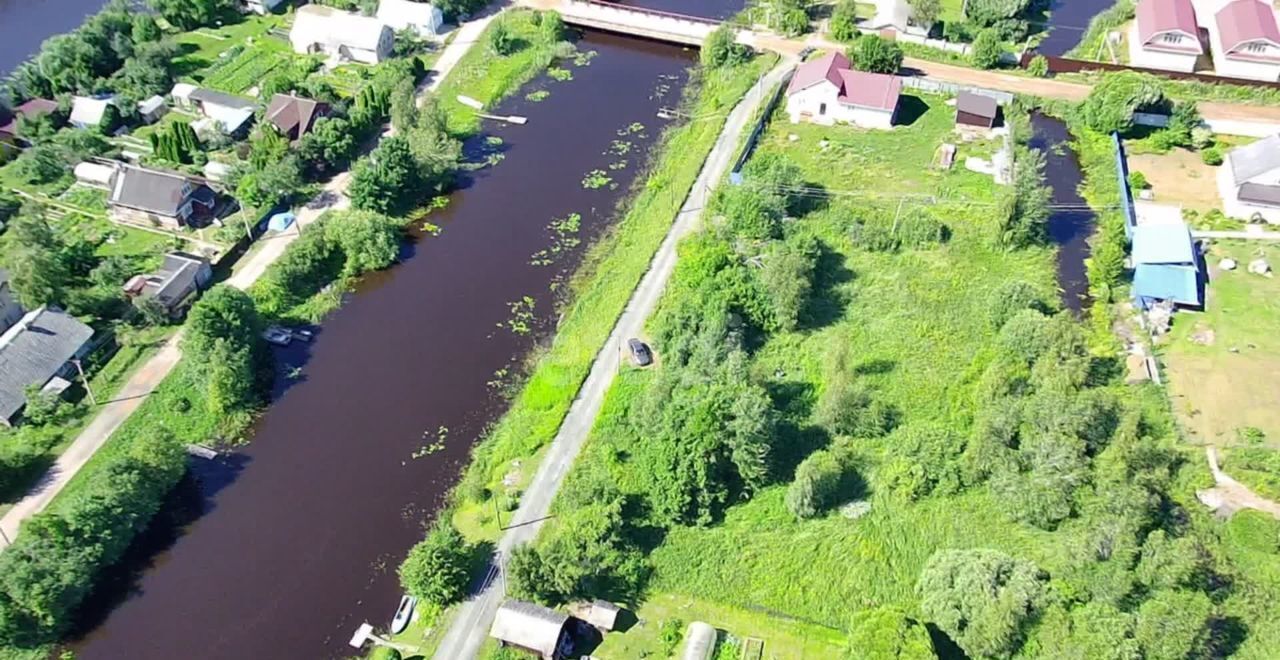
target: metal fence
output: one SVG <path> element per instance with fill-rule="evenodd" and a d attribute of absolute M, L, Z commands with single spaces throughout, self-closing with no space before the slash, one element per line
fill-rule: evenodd
<path fill-rule="evenodd" d="M 1131 240 L 1136 223 L 1136 213 L 1134 207 L 1132 193 L 1128 181 L 1128 173 L 1127 162 L 1122 141 L 1118 132 L 1113 132 L 1112 136 L 1116 162 L 1116 170 L 1120 194 L 1120 205 L 1124 214 L 1126 237 Z"/>
<path fill-rule="evenodd" d="M 763 109 L 755 124 L 730 172 L 729 178 L 732 184 L 737 185 L 742 182 L 741 170 L 754 150 L 762 134 L 796 71 L 795 67 L 784 76 L 784 77 Z"/>

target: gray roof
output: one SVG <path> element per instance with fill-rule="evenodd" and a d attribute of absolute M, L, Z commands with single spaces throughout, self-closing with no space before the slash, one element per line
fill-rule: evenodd
<path fill-rule="evenodd" d="M 93 334 L 93 329 L 63 312 L 42 307 L 28 313 L 16 324 L 0 336 L 0 418 L 10 419 L 26 404 L 25 389 L 32 384 L 43 386 L 80 350 Z"/>
<path fill-rule="evenodd" d="M 987 96 L 967 91 L 961 91 L 957 97 L 957 111 L 962 112 L 969 113 L 988 118 L 995 119 L 998 113 L 998 105 L 995 99 Z"/>
<path fill-rule="evenodd" d="M 180 303 L 196 287 L 200 269 L 206 264 L 203 259 L 185 253 L 175 252 L 166 254 L 161 269 L 154 274 L 154 288 L 150 281 L 147 289 L 155 289 L 149 294 L 167 307 Z"/>
<path fill-rule="evenodd" d="M 189 197 L 196 197 L 208 205 L 213 205 L 212 192 L 201 181 L 175 173 L 128 166 L 122 166 L 116 176 L 116 180 L 113 184 L 110 203 L 171 216 L 175 215 Z"/>
<path fill-rule="evenodd" d="M 1239 187 L 1237 197 L 1239 201 L 1252 204 L 1280 207 L 1280 185 L 1270 185 L 1255 183 L 1245 183 Z"/>
<path fill-rule="evenodd" d="M 1274 134 L 1248 145 L 1231 150 L 1227 155 L 1227 165 L 1230 169 L 1235 183 L 1238 185 L 1260 175 L 1280 168 L 1280 134 Z"/>
<path fill-rule="evenodd" d="M 251 101 L 234 95 L 203 88 L 197 88 L 191 92 L 188 96 L 191 101 L 198 101 L 202 103 L 208 103 L 225 107 L 238 109 L 253 108 L 255 104 Z"/>
<path fill-rule="evenodd" d="M 566 615 L 542 606 L 527 602 L 508 600 L 501 605 L 497 611 L 489 635 L 504 642 L 540 653 L 545 657 L 553 657 L 556 652 L 563 629 L 568 619 Z"/>

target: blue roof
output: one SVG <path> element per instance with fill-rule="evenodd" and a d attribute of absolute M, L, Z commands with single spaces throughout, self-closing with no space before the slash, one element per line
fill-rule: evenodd
<path fill-rule="evenodd" d="M 1192 237 L 1186 225 L 1182 223 L 1155 223 L 1139 225 L 1134 229 L 1132 252 L 1134 264 L 1196 264 Z"/>
<path fill-rule="evenodd" d="M 273 215 L 268 222 L 268 228 L 271 230 L 282 231 L 288 228 L 295 220 L 295 215 L 291 212 L 286 211 Z"/>
<path fill-rule="evenodd" d="M 1134 298 L 1156 300 L 1169 300 L 1179 304 L 1201 305 L 1197 268 L 1193 266 L 1185 266 L 1150 264 L 1140 264 L 1136 267 L 1133 279 L 1132 291 Z"/>

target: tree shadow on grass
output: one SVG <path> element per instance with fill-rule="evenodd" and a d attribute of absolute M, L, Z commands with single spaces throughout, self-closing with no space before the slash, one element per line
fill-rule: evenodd
<path fill-rule="evenodd" d="M 939 660 L 970 660 L 967 655 L 959 645 L 933 623 L 926 623 L 926 628 L 933 644 L 934 650 Z"/>
<path fill-rule="evenodd" d="M 1248 636 L 1249 628 L 1240 618 L 1232 616 L 1214 619 L 1210 625 L 1213 653 L 1213 657 L 1232 657 L 1240 647 Z"/>
<path fill-rule="evenodd" d="M 813 289 L 800 316 L 800 327 L 805 330 L 815 330 L 831 325 L 842 317 L 850 301 L 849 296 L 841 290 L 841 286 L 854 280 L 854 273 L 846 267 L 844 256 L 825 245 L 820 245 L 820 251 L 815 267 Z"/>
<path fill-rule="evenodd" d="M 770 456 L 773 464 L 773 473 L 781 484 L 789 481 L 793 478 L 797 465 L 813 453 L 830 445 L 831 437 L 826 430 L 820 427 L 808 425 L 802 426 L 790 421 L 785 421 L 776 426 L 775 439 Z"/>
<path fill-rule="evenodd" d="M 857 375 L 861 376 L 886 374 L 891 372 L 896 368 L 897 364 L 896 360 L 885 359 L 871 359 L 863 362 L 854 367 L 853 371 Z"/>

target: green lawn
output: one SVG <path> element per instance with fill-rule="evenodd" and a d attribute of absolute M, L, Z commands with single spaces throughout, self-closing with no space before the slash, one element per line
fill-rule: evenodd
<path fill-rule="evenodd" d="M 1264 242 L 1223 241 L 1214 243 L 1206 257 L 1210 272 L 1204 313 L 1177 313 L 1168 343 L 1157 348 L 1168 379 L 1174 409 L 1192 442 L 1229 445 L 1238 443 L 1237 430 L 1253 426 L 1266 434 L 1268 446 L 1280 447 L 1280 390 L 1273 386 L 1275 373 L 1280 373 L 1280 340 L 1275 331 L 1280 325 L 1280 281 L 1245 272 L 1249 261 L 1263 257 L 1271 264 L 1280 264 L 1280 246 Z M 1235 271 L 1221 271 L 1216 267 L 1225 256 L 1240 262 Z"/>
<path fill-rule="evenodd" d="M 286 18 L 279 16 L 268 16 L 246 15 L 241 21 L 215 29 L 204 28 L 176 35 L 174 39 L 182 51 L 182 55 L 175 61 L 175 68 L 180 75 L 189 74 L 214 64 L 222 53 L 234 46 L 246 43 L 249 39 L 262 40 L 271 30 L 284 24 Z"/>

